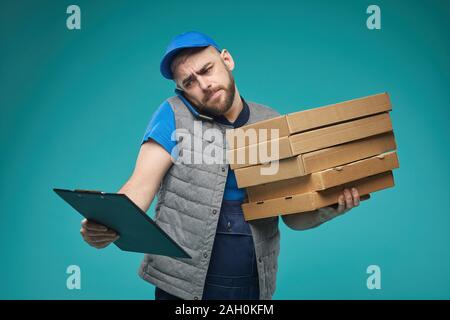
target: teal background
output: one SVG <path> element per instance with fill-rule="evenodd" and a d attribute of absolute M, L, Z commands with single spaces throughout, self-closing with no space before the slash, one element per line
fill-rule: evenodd
<path fill-rule="evenodd" d="M 115 193 L 131 175 L 144 131 L 153 111 L 173 92 L 173 84 L 159 76 L 159 61 L 169 40 L 176 34 L 190 30 L 198 30 L 209 34 L 230 51 L 236 62 L 235 77 L 243 97 L 272 106 L 283 114 L 387 91 L 394 105 L 391 115 L 395 131 L 401 168 L 394 172 L 396 187 L 373 194 L 371 199 L 345 215 L 312 230 L 297 233 L 280 223 L 282 236 L 277 288 L 273 299 L 450 299 L 450 258 L 449 165 L 450 46 L 448 39 L 450 28 L 450 1 L 271 1 L 75 1 L 29 1 L 2 1 L 0 9 L 1 26 L 0 77 L 1 214 L 0 219 L 0 299 L 154 299 L 154 287 L 140 279 L 136 273 L 143 255 L 123 252 L 113 246 L 99 251 L 84 244 L 79 234 L 80 217 L 52 191 L 52 187 L 98 189 Z M 81 7 L 82 29 L 71 31 L 66 28 L 66 7 L 74 3 Z M 73 263 L 81 267 L 81 290 L 67 290 L 65 269 Z M 381 7 L 382 30 L 368 30 L 366 9 L 372 3 Z M 381 290 L 368 290 L 366 268 L 373 263 L 381 267 Z M 154 202 L 148 213 L 153 216 Z"/>

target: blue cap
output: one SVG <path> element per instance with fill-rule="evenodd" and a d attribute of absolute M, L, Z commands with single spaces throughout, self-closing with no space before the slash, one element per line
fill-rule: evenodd
<path fill-rule="evenodd" d="M 173 75 L 170 67 L 171 63 L 175 57 L 182 49 L 196 47 L 202 47 L 213 46 L 220 52 L 220 48 L 214 40 L 208 36 L 199 32 L 192 31 L 180 34 L 174 37 L 169 44 L 164 55 L 160 65 L 160 69 L 161 73 L 165 78 L 169 79 L 173 79 Z"/>

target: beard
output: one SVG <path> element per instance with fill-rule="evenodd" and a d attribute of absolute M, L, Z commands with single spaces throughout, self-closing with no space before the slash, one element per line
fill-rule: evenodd
<path fill-rule="evenodd" d="M 228 85 L 224 86 L 220 86 L 214 89 L 207 92 L 203 101 L 201 105 L 200 103 L 198 106 L 200 110 L 215 116 L 219 116 L 227 112 L 231 107 L 233 103 L 235 96 L 236 91 L 234 78 L 230 71 L 226 70 L 228 71 L 228 79 L 229 77 Z M 210 101 L 208 104 L 208 100 L 219 90 L 223 90 L 224 99 L 217 102 Z"/>

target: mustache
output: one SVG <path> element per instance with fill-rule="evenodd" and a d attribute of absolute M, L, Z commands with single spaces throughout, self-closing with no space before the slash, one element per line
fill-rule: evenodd
<path fill-rule="evenodd" d="M 226 88 L 222 87 L 219 87 L 213 90 L 207 90 L 209 91 L 205 92 L 205 96 L 203 102 L 205 105 L 206 103 L 212 96 L 213 95 L 218 91 L 221 90 L 221 89 L 226 91 Z"/>

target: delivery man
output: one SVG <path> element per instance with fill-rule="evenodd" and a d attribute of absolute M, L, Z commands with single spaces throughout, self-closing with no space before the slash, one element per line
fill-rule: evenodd
<path fill-rule="evenodd" d="M 155 286 L 155 299 L 271 299 L 275 289 L 280 239 L 277 216 L 245 222 L 241 206 L 246 196 L 245 189 L 238 189 L 235 176 L 228 163 L 186 163 L 178 160 L 184 153 L 194 153 L 190 145 L 194 139 L 203 146 L 212 146 L 225 149 L 225 139 L 215 139 L 195 131 L 196 122 L 203 124 L 202 130 L 215 129 L 223 133 L 227 130 L 278 116 L 278 112 L 266 106 L 245 100 L 240 93 L 232 75 L 235 63 L 229 51 L 219 47 L 215 41 L 206 35 L 198 32 L 187 32 L 176 36 L 170 43 L 160 65 L 160 71 L 165 78 L 173 80 L 176 86 L 175 95 L 164 101 L 153 115 L 144 134 L 133 173 L 129 179 L 118 192 L 126 195 L 146 213 L 156 194 L 158 199 L 155 209 L 155 222 L 189 253 L 192 259 L 170 257 L 146 254 L 139 269 L 139 276 Z M 282 216 L 283 221 L 292 229 L 301 230 L 315 227 L 359 205 L 360 200 L 358 191 L 354 188 L 344 190 L 337 200 L 337 205 L 310 212 Z M 83 219 L 80 233 L 87 243 L 96 248 L 104 248 L 119 238 L 115 231 Z M 181 129 L 189 133 L 191 140 L 174 137 L 173 132 Z"/>

